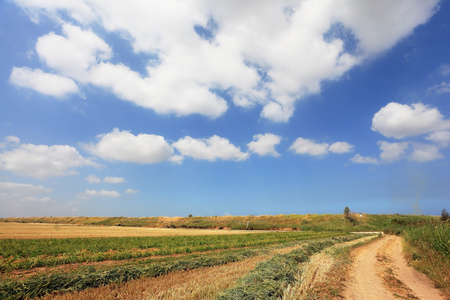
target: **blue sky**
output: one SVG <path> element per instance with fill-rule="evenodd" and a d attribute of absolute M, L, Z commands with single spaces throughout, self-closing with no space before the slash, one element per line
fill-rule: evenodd
<path fill-rule="evenodd" d="M 346 205 L 354 211 L 369 213 L 438 214 L 450 204 L 450 52 L 450 4 L 446 1 L 429 0 L 405 1 L 280 1 L 265 3 L 258 1 L 122 1 L 110 2 L 89 0 L 65 1 L 45 1 L 7 0 L 0 4 L 0 216 L 158 216 L 341 213 Z"/>

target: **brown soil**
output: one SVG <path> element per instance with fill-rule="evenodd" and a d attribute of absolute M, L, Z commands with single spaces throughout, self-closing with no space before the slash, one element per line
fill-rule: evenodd
<path fill-rule="evenodd" d="M 400 237 L 394 236 L 387 236 L 368 245 L 358 248 L 353 252 L 354 258 L 354 262 L 349 282 L 346 285 L 346 289 L 344 293 L 346 299 L 427 299 L 431 299 L 435 300 L 444 299 L 428 278 L 408 266 L 402 254 L 402 241 Z"/>

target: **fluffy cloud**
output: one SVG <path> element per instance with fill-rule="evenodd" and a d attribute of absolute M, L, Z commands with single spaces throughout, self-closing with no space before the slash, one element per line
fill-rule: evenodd
<path fill-rule="evenodd" d="M 91 153 L 103 159 L 137 163 L 142 164 L 151 164 L 158 163 L 169 160 L 173 153 L 173 149 L 162 136 L 150 134 L 142 134 L 134 135 L 127 131 L 120 131 L 119 129 L 115 128 L 112 132 L 98 136 L 101 140 L 96 144 L 90 144 L 84 145 L 84 148 Z"/>
<path fill-rule="evenodd" d="M 298 137 L 290 147 L 289 150 L 291 150 L 298 154 L 304 154 L 314 156 L 320 156 L 324 155 L 328 153 L 328 150 L 329 144 L 325 143 L 317 143 L 311 140 Z"/>
<path fill-rule="evenodd" d="M 85 178 L 88 182 L 92 184 L 93 183 L 100 183 L 101 181 L 102 180 L 94 175 L 90 175 Z"/>
<path fill-rule="evenodd" d="M 125 182 L 125 179 L 121 177 L 105 177 L 104 180 L 105 183 L 110 183 L 112 184 L 121 183 Z"/>
<path fill-rule="evenodd" d="M 64 24 L 62 28 L 64 36 L 58 35 L 52 32 L 39 38 L 36 44 L 36 50 L 41 60 L 45 62 L 50 67 L 60 72 L 63 76 L 67 76 L 79 81 L 86 81 L 89 77 L 89 71 L 90 67 L 99 63 L 100 61 L 109 59 L 112 54 L 110 47 L 100 38 L 90 31 L 86 31 L 76 26 Z"/>
<path fill-rule="evenodd" d="M 79 89 L 76 83 L 72 79 L 53 74 L 46 73 L 39 69 L 32 69 L 25 67 L 18 68 L 14 67 L 11 73 L 10 78 L 10 82 L 15 85 L 20 87 L 29 88 L 43 94 L 59 98 L 66 96 L 69 94 L 78 93 Z"/>
<path fill-rule="evenodd" d="M 50 197 L 41 195 L 51 193 L 54 191 L 52 189 L 43 187 L 42 185 L 36 185 L 19 183 L 7 182 L 0 182 L 0 201 L 17 202 L 31 203 L 29 202 L 44 203 L 50 201 Z"/>
<path fill-rule="evenodd" d="M 392 143 L 384 141 L 380 141 L 378 144 L 381 151 L 379 157 L 381 162 L 386 163 L 391 163 L 403 159 L 407 159 L 411 161 L 420 162 L 427 162 L 443 158 L 443 155 L 439 151 L 439 147 L 435 145 L 419 143 L 417 142 L 396 142 Z M 378 160 L 376 158 L 368 157 L 364 157 L 358 154 L 349 160 L 354 163 L 365 164 L 378 164 Z"/>
<path fill-rule="evenodd" d="M 450 143 L 450 131 L 437 131 L 430 134 L 430 135 L 425 138 L 438 144 L 442 147 L 447 147 Z"/>
<path fill-rule="evenodd" d="M 414 136 L 450 128 L 450 120 L 444 120 L 444 118 L 437 108 L 431 108 L 421 103 L 412 104 L 411 106 L 393 102 L 391 102 L 377 112 L 372 119 L 372 130 L 380 132 L 383 135 L 387 137 L 402 138 L 409 136 Z"/>
<path fill-rule="evenodd" d="M 125 179 L 121 177 L 105 177 L 102 182 L 109 183 L 113 184 L 126 182 L 125 181 Z M 94 175 L 90 174 L 92 175 L 87 176 L 86 179 L 89 183 L 101 183 L 102 181 L 102 179 L 99 178 Z"/>
<path fill-rule="evenodd" d="M 86 190 L 85 193 L 86 196 L 94 196 L 107 197 L 111 197 L 116 198 L 122 196 L 117 191 L 99 190 Z"/>
<path fill-rule="evenodd" d="M 327 143 L 316 143 L 315 141 L 298 137 L 290 147 L 289 150 L 291 150 L 298 154 L 304 154 L 314 156 L 322 156 L 328 154 L 328 152 L 332 152 L 337 154 L 341 154 L 346 153 L 353 151 L 354 146 L 346 142 L 336 142 L 330 145 Z"/>
<path fill-rule="evenodd" d="M 426 162 L 435 160 L 443 158 L 442 154 L 439 152 L 439 148 L 437 146 L 433 145 L 424 144 L 418 143 L 414 143 L 413 146 L 413 151 L 410 157 L 411 160 L 419 162 Z"/>
<path fill-rule="evenodd" d="M 343 154 L 345 153 L 352 152 L 354 148 L 354 146 L 346 142 L 336 142 L 332 144 L 331 144 L 328 149 L 331 152 L 339 154 Z"/>
<path fill-rule="evenodd" d="M 404 157 L 405 153 L 409 146 L 407 142 L 395 143 L 390 143 L 385 141 L 381 141 L 377 143 L 379 146 L 381 151 L 380 158 L 381 159 L 387 162 L 390 162 L 398 160 Z"/>
<path fill-rule="evenodd" d="M 247 144 L 249 151 L 253 152 L 261 156 L 268 155 L 275 156 L 273 157 L 278 157 L 281 155 L 275 150 L 275 146 L 279 144 L 281 141 L 281 137 L 270 133 L 265 133 L 267 134 L 260 134 L 253 136 L 253 141 Z"/>
<path fill-rule="evenodd" d="M 75 148 L 67 145 L 57 145 L 49 146 L 45 145 L 23 144 L 18 148 L 8 151 L 0 152 L 0 169 L 7 170 L 19 175 L 33 177 L 43 179 L 50 177 L 72 175 L 77 174 L 75 168 L 85 166 L 93 166 L 97 165 L 90 160 L 82 157 Z"/>
<path fill-rule="evenodd" d="M 356 1 L 345 0 L 341 1 L 272 1 L 262 3 L 258 1 L 182 1 L 168 0 L 160 3 L 140 1 L 116 2 L 104 2 L 91 0 L 66 2 L 16 0 L 36 22 L 41 14 L 53 17 L 62 26 L 62 36 L 52 32 L 39 38 L 35 48 L 42 61 L 62 75 L 77 81 L 90 83 L 110 90 L 120 98 L 154 110 L 158 113 L 182 115 L 197 113 L 213 118 L 220 116 L 228 109 L 228 103 L 213 91 L 226 90 L 236 106 L 250 107 L 258 105 L 262 107 L 261 117 L 284 123 L 293 115 L 296 102 L 309 94 L 319 93 L 321 83 L 325 80 L 337 80 L 348 70 L 367 58 L 387 50 L 434 14 L 438 0 Z M 146 74 L 142 75 L 121 63 L 114 64 L 109 61 L 112 56 L 111 48 L 91 30 L 99 26 L 102 33 L 120 33 L 126 42 L 131 44 L 135 53 L 145 53 L 152 57 L 147 64 Z M 67 24 L 73 22 L 90 30 Z"/>
<path fill-rule="evenodd" d="M 219 159 L 224 160 L 241 161 L 245 160 L 249 157 L 248 153 L 241 152 L 240 148 L 235 146 L 227 139 L 215 135 L 207 139 L 197 139 L 187 136 L 178 140 L 171 145 L 180 152 L 182 156 L 188 156 L 198 160 L 202 160 L 215 161 Z"/>
<path fill-rule="evenodd" d="M 375 158 L 362 156 L 359 154 L 357 154 L 351 158 L 350 161 L 354 163 L 361 164 L 378 164 L 378 160 Z"/>
<path fill-rule="evenodd" d="M 0 149 L 4 148 L 9 145 L 16 145 L 20 144 L 20 139 L 18 137 L 12 136 L 8 136 L 5 138 L 5 142 L 1 143 L 0 144 Z"/>

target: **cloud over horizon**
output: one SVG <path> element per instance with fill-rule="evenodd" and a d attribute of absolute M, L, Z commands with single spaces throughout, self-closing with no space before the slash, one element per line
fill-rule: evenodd
<path fill-rule="evenodd" d="M 6 170 L 22 176 L 32 177 L 41 179 L 45 179 L 49 177 L 58 177 L 78 174 L 75 168 L 86 166 L 98 166 L 94 162 L 81 156 L 79 152 L 74 147 L 67 145 L 55 145 L 49 146 L 45 145 L 21 144 L 20 146 L 6 151 L 0 152 L 0 169 Z"/>

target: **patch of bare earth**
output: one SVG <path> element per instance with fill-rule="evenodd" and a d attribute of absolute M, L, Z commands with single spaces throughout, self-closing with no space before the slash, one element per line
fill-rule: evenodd
<path fill-rule="evenodd" d="M 345 299 L 431 299 L 436 300 L 443 299 L 439 293 L 428 278 L 409 267 L 403 257 L 401 247 L 401 238 L 396 236 L 387 236 L 387 237 L 357 249 L 353 252 L 354 258 L 354 262 L 346 288 L 344 292 Z"/>
<path fill-rule="evenodd" d="M 399 237 L 393 237 L 378 250 L 378 259 L 384 272 L 382 277 L 386 285 L 396 298 L 407 299 L 428 299 L 433 300 L 444 299 L 440 294 L 438 290 L 434 288 L 434 284 L 424 275 L 409 267 L 402 253 L 402 239 Z"/>

